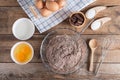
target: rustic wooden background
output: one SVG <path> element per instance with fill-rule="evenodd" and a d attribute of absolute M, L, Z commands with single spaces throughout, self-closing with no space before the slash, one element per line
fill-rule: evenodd
<path fill-rule="evenodd" d="M 42 34 L 39 33 L 37 29 L 34 35 L 31 39 L 27 40 L 27 42 L 31 43 L 34 48 L 35 52 L 34 58 L 33 58 L 31 62 L 25 65 L 21 66 L 16 64 L 11 60 L 10 55 L 10 50 L 13 45 L 17 42 L 19 41 L 13 35 L 11 29 L 12 31 L 12 25 L 14 22 L 16 20 L 23 17 L 27 17 L 27 16 L 18 4 L 16 0 L 0 0 L 0 80 L 120 80 L 120 51 L 112 51 L 108 54 L 103 63 L 100 69 L 100 71 L 98 75 L 96 76 L 92 73 L 88 72 L 87 67 L 88 67 L 89 59 L 86 63 L 80 70 L 72 74 L 66 75 L 59 75 L 54 73 L 47 70 L 42 63 L 40 56 L 40 48 L 41 42 L 46 34 L 50 31 L 60 27 L 67 27 L 72 28 L 74 27 L 70 26 L 67 19 L 63 22 L 58 25 L 52 29 Z M 97 15 L 96 18 L 102 17 L 104 16 L 108 16 L 112 17 L 112 21 L 109 22 L 102 26 L 100 30 L 98 31 L 93 31 L 89 28 L 83 33 L 82 37 L 88 42 L 91 38 L 95 38 L 100 40 L 101 43 L 103 38 L 109 35 L 113 36 L 117 38 L 120 37 L 120 0 L 97 0 L 97 1 L 81 11 L 85 12 L 88 9 L 94 6 L 101 5 L 111 6 L 112 4 L 112 7 L 108 7 L 108 8 Z M 99 62 L 98 60 L 99 58 L 101 53 L 101 49 L 100 51 L 99 47 L 95 53 L 94 64 L 94 70 Z M 79 31 L 81 30 L 77 29 L 75 30 Z"/>

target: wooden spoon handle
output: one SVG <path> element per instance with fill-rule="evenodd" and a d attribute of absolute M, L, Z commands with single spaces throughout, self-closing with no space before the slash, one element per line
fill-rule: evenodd
<path fill-rule="evenodd" d="M 35 11 L 33 6 L 30 6 L 29 8 L 33 15 L 37 18 L 38 18 L 37 12 Z"/>
<path fill-rule="evenodd" d="M 93 71 L 93 66 L 94 54 L 94 50 L 92 50 L 90 58 L 90 62 L 89 71 L 93 72 L 91 71 Z"/>

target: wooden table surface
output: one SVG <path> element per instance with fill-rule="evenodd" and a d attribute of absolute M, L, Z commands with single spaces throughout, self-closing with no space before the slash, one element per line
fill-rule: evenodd
<path fill-rule="evenodd" d="M 10 50 L 13 45 L 17 42 L 20 42 L 13 36 L 12 31 L 12 25 L 14 22 L 16 20 L 23 17 L 28 17 L 18 4 L 16 0 L 0 0 L 0 80 L 43 80 L 120 80 L 120 51 L 112 52 L 112 51 L 108 54 L 100 68 L 99 74 L 96 77 L 92 72 L 88 72 L 88 67 L 89 59 L 82 68 L 76 72 L 72 74 L 66 75 L 59 75 L 54 73 L 47 70 L 42 63 L 40 56 L 40 46 L 43 39 L 46 34 L 50 31 L 55 29 L 56 28 L 63 27 L 72 28 L 74 27 L 70 26 L 67 19 L 63 22 L 56 26 L 52 29 L 44 33 L 40 34 L 36 28 L 36 30 L 33 37 L 26 42 L 29 42 L 34 47 L 35 53 L 34 57 L 31 62 L 25 65 L 21 66 L 14 63 L 11 59 L 10 54 Z M 92 38 L 101 39 L 101 43 L 103 38 L 110 35 L 111 35 L 114 37 L 120 37 L 120 6 L 114 6 L 108 8 L 97 15 L 96 18 L 102 17 L 104 16 L 108 16 L 112 18 L 112 21 L 109 22 L 102 26 L 100 30 L 96 31 L 93 31 L 89 28 L 84 32 L 82 36 L 88 42 Z M 120 0 L 97 0 L 96 2 L 90 5 L 81 11 L 85 12 L 87 9 L 97 5 L 120 5 Z M 98 59 L 100 58 L 101 50 L 99 49 L 97 49 L 95 53 L 94 64 L 94 70 L 96 69 L 96 65 L 99 63 Z M 81 30 L 77 29 L 75 30 L 79 31 Z"/>

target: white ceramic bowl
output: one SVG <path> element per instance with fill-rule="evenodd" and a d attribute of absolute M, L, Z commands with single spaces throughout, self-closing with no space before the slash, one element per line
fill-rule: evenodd
<path fill-rule="evenodd" d="M 34 55 L 34 50 L 30 43 L 26 42 L 19 42 L 15 44 L 11 49 L 11 57 L 14 62 L 18 64 L 22 65 L 26 64 L 31 61 Z M 14 54 L 14 49 L 19 45 L 24 43 L 25 44 L 26 44 L 31 48 L 32 52 L 31 58 L 26 62 L 22 63 L 19 62 L 15 59 Z"/>
<path fill-rule="evenodd" d="M 16 20 L 14 24 L 13 25 L 12 30 L 13 34 L 17 39 L 22 40 L 26 40 L 32 37 L 35 31 L 35 29 L 34 25 L 30 19 L 26 18 L 21 18 L 17 20 Z"/>

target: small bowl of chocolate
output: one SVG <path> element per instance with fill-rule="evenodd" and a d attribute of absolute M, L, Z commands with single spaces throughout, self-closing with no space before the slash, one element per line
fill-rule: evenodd
<path fill-rule="evenodd" d="M 84 26 L 85 22 L 86 22 L 86 18 L 84 14 L 85 13 L 80 12 L 76 12 L 72 14 L 71 14 L 69 18 L 69 21 L 71 25 L 77 28 L 82 28 L 80 27 Z"/>

